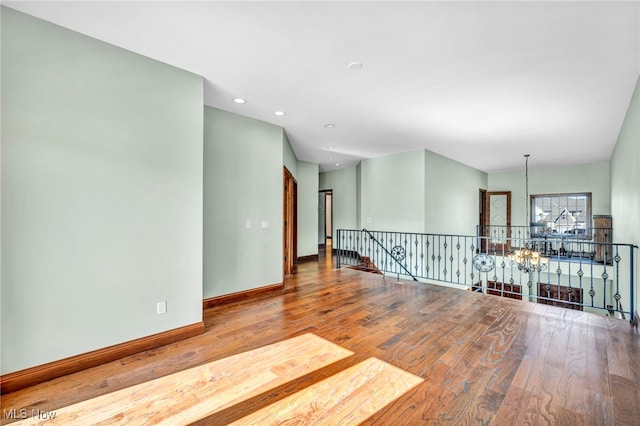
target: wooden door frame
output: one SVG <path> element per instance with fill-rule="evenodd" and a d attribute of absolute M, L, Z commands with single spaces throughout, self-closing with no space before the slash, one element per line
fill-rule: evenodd
<path fill-rule="evenodd" d="M 294 177 L 286 167 L 283 167 L 283 270 L 285 276 L 297 273 L 297 183 Z"/>
<path fill-rule="evenodd" d="M 490 214 L 490 195 L 505 195 L 507 199 L 506 208 L 506 238 L 511 238 L 511 191 L 488 191 L 480 189 L 480 194 L 485 199 L 480 201 L 481 208 L 485 208 L 480 214 L 480 216 L 485 223 L 481 223 L 481 229 L 480 234 L 484 236 L 489 236 Z M 508 252 L 511 246 L 510 240 L 507 240 L 506 244 L 496 244 L 496 250 L 501 251 Z M 488 244 L 488 240 L 484 239 L 482 241 L 481 249 L 484 253 L 489 249 Z"/>
<path fill-rule="evenodd" d="M 486 205 L 487 199 L 487 190 L 480 188 L 479 191 L 479 217 L 478 224 L 480 227 L 484 226 L 486 221 L 487 221 L 486 217 L 487 211 Z M 477 229 L 480 234 L 482 233 L 482 229 Z"/>
<path fill-rule="evenodd" d="M 484 236 L 485 222 L 487 221 L 486 216 L 488 214 L 488 210 L 486 205 L 487 201 L 487 190 L 480 188 L 479 191 L 479 214 L 477 234 L 479 236 Z M 486 239 L 478 239 L 480 240 L 477 245 L 476 252 L 486 252 Z"/>
<path fill-rule="evenodd" d="M 334 204 L 333 191 L 332 189 L 324 189 L 319 191 L 319 193 L 323 194 L 324 198 L 324 204 L 325 208 L 322 213 L 323 215 L 323 226 L 325 230 L 324 235 L 324 247 L 327 248 L 327 243 L 326 222 L 327 214 L 330 213 L 332 228 L 331 232 L 332 248 L 333 246 L 333 208 Z M 326 200 L 327 194 L 331 194 L 331 210 L 329 213 L 326 208 Z"/>

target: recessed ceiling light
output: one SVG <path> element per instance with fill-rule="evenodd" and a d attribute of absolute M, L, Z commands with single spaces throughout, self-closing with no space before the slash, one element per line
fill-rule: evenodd
<path fill-rule="evenodd" d="M 242 104 L 246 103 L 246 100 L 242 98 L 234 98 L 233 101 L 234 102 L 238 104 Z"/>
<path fill-rule="evenodd" d="M 333 149 L 336 147 L 333 145 L 327 145 L 326 148 L 329 149 Z"/>
<path fill-rule="evenodd" d="M 336 167 L 340 167 L 341 165 L 342 164 L 338 162 L 336 163 L 335 164 Z"/>
<path fill-rule="evenodd" d="M 355 61 L 348 64 L 348 68 L 351 70 L 358 70 L 362 69 L 363 65 L 362 63 Z"/>
<path fill-rule="evenodd" d="M 277 116 L 284 116 L 287 114 L 283 111 L 276 111 L 274 114 Z"/>
<path fill-rule="evenodd" d="M 323 127 L 328 128 L 334 128 L 335 126 L 335 124 L 329 123 L 323 125 L 325 126 Z"/>

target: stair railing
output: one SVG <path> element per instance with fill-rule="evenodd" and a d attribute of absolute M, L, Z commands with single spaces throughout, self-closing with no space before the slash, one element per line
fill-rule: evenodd
<path fill-rule="evenodd" d="M 366 233 L 372 241 L 376 243 L 378 247 L 382 248 L 384 252 L 399 265 L 401 269 L 405 271 L 407 275 L 411 277 L 415 281 L 419 281 L 407 268 L 402 262 L 404 259 L 404 253 L 397 251 L 393 253 L 389 252 L 384 245 L 379 242 L 374 236 L 371 232 L 364 228 L 361 230 Z M 400 275 L 398 274 L 398 280 Z"/>
<path fill-rule="evenodd" d="M 554 240 L 532 237 L 465 235 L 437 234 L 338 229 L 335 241 L 337 266 L 362 267 L 363 260 L 370 260 L 379 273 L 433 283 L 439 283 L 482 293 L 604 314 L 630 318 L 632 324 L 637 324 L 635 278 L 637 274 L 635 260 L 638 247 L 632 244 L 601 242 L 579 238 Z M 548 256 L 545 267 L 526 268 L 516 263 L 515 252 L 528 244 Z"/>

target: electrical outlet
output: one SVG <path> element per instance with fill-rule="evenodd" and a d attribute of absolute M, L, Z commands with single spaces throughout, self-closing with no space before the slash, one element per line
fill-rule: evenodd
<path fill-rule="evenodd" d="M 245 223 L 245 229 L 248 230 L 252 229 L 252 222 L 250 220 L 246 220 Z"/>
<path fill-rule="evenodd" d="M 269 222 L 267 220 L 263 220 L 261 224 L 261 228 L 264 229 L 270 228 L 269 227 Z"/>
<path fill-rule="evenodd" d="M 167 312 L 166 305 L 166 301 L 159 301 L 161 302 L 157 302 L 156 310 L 158 315 L 163 314 L 164 314 Z"/>

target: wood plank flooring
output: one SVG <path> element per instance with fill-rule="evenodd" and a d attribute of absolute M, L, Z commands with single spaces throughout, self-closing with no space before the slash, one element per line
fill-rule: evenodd
<path fill-rule="evenodd" d="M 424 380 L 375 358 L 370 358 L 360 363 L 336 374 L 324 380 L 246 416 L 231 424 L 236 426 L 247 425 L 263 426 L 268 425 L 338 425 L 343 426 L 358 425 L 385 406 Z"/>
<path fill-rule="evenodd" d="M 232 406 L 260 393 L 264 390 L 276 387 L 351 355 L 349 351 L 312 334 L 308 333 L 296 337 L 175 373 L 55 410 L 55 417 L 42 422 L 36 417 L 17 422 L 22 425 L 35 424 L 67 425 L 108 424 L 120 423 L 130 425 L 165 424 L 169 425 L 188 424 L 214 414 L 222 409 Z"/>
<path fill-rule="evenodd" d="M 205 334 L 2 396 L 3 423 L 10 423 L 5 410 L 38 410 L 47 414 L 72 404 L 309 333 L 340 346 L 354 354 L 272 387 L 266 387 L 236 403 L 198 420 L 196 424 L 224 425 L 254 416 L 296 394 L 306 399 L 315 386 L 371 358 L 375 358 L 418 377 L 421 382 L 365 419 L 359 418 L 362 424 L 390 425 L 459 424 L 533 425 L 542 424 L 577 425 L 640 425 L 640 334 L 625 321 L 565 309 L 413 282 L 397 283 L 392 279 L 349 269 L 334 270 L 330 258 L 299 265 L 297 275 L 286 278 L 283 294 L 243 301 L 207 309 L 203 315 L 207 330 Z"/>

